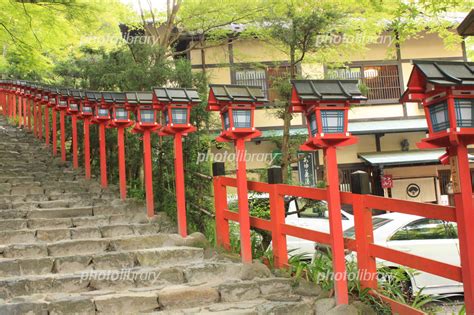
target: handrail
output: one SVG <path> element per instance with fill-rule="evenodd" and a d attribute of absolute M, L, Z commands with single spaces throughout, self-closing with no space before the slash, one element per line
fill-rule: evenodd
<path fill-rule="evenodd" d="M 420 216 L 452 222 L 456 222 L 456 212 L 454 207 L 421 203 L 410 201 L 385 198 L 371 195 L 361 195 L 345 192 L 340 192 L 341 202 L 353 206 L 356 232 L 355 239 L 344 238 L 344 248 L 356 252 L 359 272 L 377 274 L 375 259 L 380 258 L 401 265 L 419 270 L 456 281 L 462 282 L 462 271 L 461 267 L 418 256 L 375 244 L 373 240 L 372 213 L 372 208 L 389 211 Z M 280 184 L 271 184 L 260 182 L 248 181 L 248 190 L 263 193 L 269 193 L 271 218 L 267 220 L 250 216 L 250 226 L 272 232 L 274 262 L 276 267 L 285 267 L 288 262 L 286 236 L 291 236 L 327 245 L 331 244 L 331 234 L 299 227 L 285 223 L 285 210 L 281 202 L 285 196 L 293 196 L 316 200 L 325 200 L 327 195 L 326 189 L 313 188 Z M 237 183 L 235 178 L 223 176 L 214 177 L 214 183 L 216 203 L 216 221 L 218 245 L 229 248 L 228 221 L 239 221 L 239 213 L 228 210 L 226 187 L 236 187 Z M 369 281 L 361 281 L 361 286 L 370 288 L 372 293 L 391 305 L 393 311 L 402 310 L 408 314 L 424 314 L 422 312 L 377 293 L 377 280 L 375 276 Z"/>

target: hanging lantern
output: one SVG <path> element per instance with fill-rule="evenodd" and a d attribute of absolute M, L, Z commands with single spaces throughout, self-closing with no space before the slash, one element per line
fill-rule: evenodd
<path fill-rule="evenodd" d="M 162 107 L 163 120 L 164 124 L 162 130 L 163 132 L 172 134 L 178 132 L 189 132 L 195 129 L 190 123 L 191 108 L 201 101 L 196 89 L 165 88 L 154 88 L 154 102 Z"/>
<path fill-rule="evenodd" d="M 218 140 L 225 141 L 238 138 L 252 138 L 257 136 L 261 133 L 254 127 L 254 112 L 257 106 L 261 106 L 267 101 L 264 95 L 264 90 L 260 87 L 252 86 L 230 85 L 210 85 L 210 91 L 207 110 L 215 111 L 219 111 L 223 130 Z"/>
<path fill-rule="evenodd" d="M 348 111 L 351 106 L 367 99 L 361 93 L 359 89 L 357 80 L 292 80 L 293 87 L 292 91 L 291 108 L 292 112 L 302 112 L 306 118 L 309 138 L 303 148 L 310 150 L 315 150 L 332 145 L 349 145 L 356 142 L 356 138 L 351 136 L 348 131 Z"/>

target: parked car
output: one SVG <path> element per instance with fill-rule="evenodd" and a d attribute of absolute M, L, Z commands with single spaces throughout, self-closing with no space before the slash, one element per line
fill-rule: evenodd
<path fill-rule="evenodd" d="M 288 213 L 285 219 L 286 224 L 325 233 L 329 233 L 330 229 L 329 223 L 329 219 L 326 201 L 314 201 L 300 198 L 290 200 L 287 213 Z M 315 252 L 314 241 L 306 240 L 291 236 L 287 236 L 287 248 L 290 255 L 302 255 L 309 260 L 313 257 Z M 354 218 L 352 214 L 345 210 L 341 210 L 343 231 L 344 230 L 354 225 Z"/>
<path fill-rule="evenodd" d="M 453 265 L 460 266 L 460 255 L 458 238 L 457 233 L 457 225 L 454 223 L 417 216 L 397 213 L 388 213 L 373 218 L 374 239 L 374 243 L 378 245 L 442 262 Z M 410 277 L 411 287 L 414 293 L 423 288 L 423 294 L 452 294 L 464 292 L 462 283 L 441 277 L 428 273 L 419 271 L 415 271 Z M 385 267 L 396 268 L 400 265 L 380 259 L 376 259 L 378 267 Z M 355 228 L 351 227 L 344 232 L 344 236 L 348 238 L 355 238 Z M 349 259 L 355 259 L 357 253 L 351 253 L 346 257 Z"/>

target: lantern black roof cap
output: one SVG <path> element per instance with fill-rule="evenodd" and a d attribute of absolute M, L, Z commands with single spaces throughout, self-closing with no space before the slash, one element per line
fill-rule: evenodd
<path fill-rule="evenodd" d="M 137 92 L 126 92 L 126 98 L 128 103 L 131 104 L 153 104 L 153 92 L 139 91 Z"/>
<path fill-rule="evenodd" d="M 85 91 L 85 97 L 89 100 L 87 101 L 96 102 L 100 102 L 102 98 L 102 93 L 97 91 Z"/>
<path fill-rule="evenodd" d="M 50 93 L 56 94 L 60 94 L 60 91 L 58 87 L 50 87 L 49 89 Z"/>
<path fill-rule="evenodd" d="M 76 100 L 81 100 L 84 96 L 84 92 L 81 90 L 77 90 L 77 89 L 75 90 L 70 90 L 70 95 Z"/>
<path fill-rule="evenodd" d="M 152 89 L 158 101 L 163 102 L 170 102 L 187 103 L 191 102 L 192 103 L 198 103 L 201 101 L 196 89 L 176 88 L 164 88 L 158 87 Z"/>
<path fill-rule="evenodd" d="M 70 89 L 64 88 L 59 88 L 59 94 L 62 96 L 68 96 L 70 95 L 69 90 Z"/>
<path fill-rule="evenodd" d="M 438 85 L 450 86 L 465 85 L 474 85 L 474 62 L 427 60 L 413 60 L 412 62 L 414 66 L 420 70 L 428 82 Z"/>
<path fill-rule="evenodd" d="M 102 97 L 106 103 L 112 103 L 123 104 L 125 101 L 125 93 L 115 92 L 102 92 Z"/>
<path fill-rule="evenodd" d="M 358 86 L 358 80 L 291 80 L 292 83 L 298 95 L 299 99 L 303 101 L 314 100 L 327 100 L 331 101 L 340 100 L 366 100 L 367 98 L 363 96 Z"/>
<path fill-rule="evenodd" d="M 264 92 L 261 86 L 234 85 L 210 84 L 209 86 L 213 94 L 217 101 L 243 102 L 256 102 L 260 103 L 267 102 Z"/>

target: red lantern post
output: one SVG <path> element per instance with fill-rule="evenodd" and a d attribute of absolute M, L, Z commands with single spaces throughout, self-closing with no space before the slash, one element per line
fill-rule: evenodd
<path fill-rule="evenodd" d="M 86 179 L 91 179 L 90 156 L 90 127 L 91 119 L 93 118 L 96 104 L 101 101 L 101 94 L 98 92 L 86 91 L 84 94 L 84 98 L 81 104 L 81 112 L 80 119 L 83 119 L 84 145 L 84 161 L 85 175 Z"/>
<path fill-rule="evenodd" d="M 36 85 L 36 87 L 34 97 L 34 103 L 36 108 L 37 120 L 37 137 L 42 140 L 43 134 L 43 122 L 42 115 L 43 117 L 42 110 L 42 106 L 43 104 L 42 99 L 42 95 L 43 87 L 39 85 Z"/>
<path fill-rule="evenodd" d="M 77 126 L 77 119 L 80 113 L 79 104 L 83 96 L 83 92 L 79 90 L 70 90 L 69 93 L 67 114 L 71 116 L 72 136 L 73 161 L 73 168 L 77 169 L 79 167 L 78 158 L 78 149 Z"/>
<path fill-rule="evenodd" d="M 35 85 L 33 84 L 32 83 L 29 87 L 29 93 L 27 93 L 27 97 L 24 98 L 23 103 L 23 111 L 25 116 L 25 120 L 27 123 L 27 127 L 30 132 L 31 130 L 31 110 L 30 105 L 31 107 L 31 101 L 34 97 L 35 92 Z"/>
<path fill-rule="evenodd" d="M 245 153 L 245 142 L 262 134 L 254 126 L 254 111 L 257 106 L 261 106 L 266 100 L 262 88 L 253 86 L 227 85 L 210 85 L 210 92 L 208 102 L 207 110 L 220 112 L 223 130 L 216 140 L 220 142 L 234 142 L 236 150 L 237 164 L 237 186 L 241 248 L 241 256 L 244 263 L 252 263 L 250 232 L 250 226 L 248 202 L 248 196 Z"/>
<path fill-rule="evenodd" d="M 414 66 L 408 83 L 408 87 L 402 97 L 402 101 L 422 103 L 428 124 L 428 136 L 416 145 L 420 148 L 426 149 L 441 148 L 446 148 L 447 153 L 439 159 L 449 161 L 451 168 L 458 233 L 466 314 L 474 314 L 474 230 L 472 226 L 474 222 L 474 214 L 472 194 L 472 182 L 469 164 L 467 146 L 474 143 L 474 78 L 474 63 L 441 61 L 429 61 L 413 60 Z"/>
<path fill-rule="evenodd" d="M 186 207 L 185 194 L 184 166 L 182 148 L 182 137 L 197 129 L 190 124 L 190 116 L 192 106 L 198 104 L 200 100 L 197 90 L 193 89 L 161 88 L 154 88 L 154 102 L 162 108 L 164 124 L 159 133 L 165 136 L 169 135 L 174 136 L 175 165 L 176 201 L 178 224 L 178 228 L 179 234 L 183 237 L 187 237 Z"/>
<path fill-rule="evenodd" d="M 45 141 L 45 145 L 48 147 L 50 143 L 50 139 L 49 118 L 49 102 L 50 88 L 48 87 L 44 87 L 42 93 L 42 98 L 41 103 L 43 107 L 44 105 L 44 123 Z"/>
<path fill-rule="evenodd" d="M 346 275 L 340 194 L 336 148 L 353 144 L 357 142 L 357 138 L 352 136 L 347 132 L 348 118 L 348 111 L 351 104 L 365 100 L 358 88 L 358 80 L 295 80 L 291 82 L 293 86 L 292 92 L 291 107 L 292 112 L 302 112 L 306 117 L 308 128 L 309 138 L 300 148 L 307 151 L 323 150 L 325 162 L 327 193 L 331 239 L 331 247 L 334 273 L 336 277 L 335 286 L 336 300 L 338 304 L 348 304 L 348 289 Z"/>
<path fill-rule="evenodd" d="M 14 123 L 16 123 L 15 120 L 16 121 L 18 109 L 18 100 L 20 99 L 21 95 L 21 83 L 20 81 L 16 81 L 16 83 L 15 87 L 16 87 L 14 96 L 13 97 L 13 101 L 12 105 L 13 109 L 12 114 L 13 112 L 13 117 Z"/>
<path fill-rule="evenodd" d="M 23 126 L 23 114 L 22 107 L 23 101 L 26 97 L 26 82 L 22 81 L 20 81 L 20 92 L 18 95 L 17 105 L 18 109 L 18 125 L 21 129 Z"/>
<path fill-rule="evenodd" d="M 100 96 L 96 94 L 97 102 L 95 109 L 95 115 L 92 121 L 93 123 L 98 125 L 99 129 L 99 145 L 100 161 L 101 183 L 102 188 L 108 188 L 107 172 L 106 149 L 106 126 L 108 125 L 110 118 L 110 104 L 106 103 L 103 97 L 103 93 L 100 93 Z"/>
<path fill-rule="evenodd" d="M 58 102 L 58 98 L 59 90 L 56 88 L 52 87 L 50 88 L 49 89 L 49 95 L 47 107 L 51 108 L 52 110 L 52 152 L 53 156 L 57 156 L 57 110 L 56 106 Z"/>
<path fill-rule="evenodd" d="M 126 98 L 125 93 L 119 93 L 111 92 L 109 93 L 104 93 L 104 100 L 111 106 L 112 112 L 112 117 L 109 126 L 117 128 L 118 154 L 119 169 L 119 173 L 120 193 L 122 200 L 125 200 L 127 195 L 126 176 L 125 153 L 125 139 L 124 141 L 125 128 L 130 127 L 133 123 L 130 118 L 130 107 L 125 106 L 126 102 Z"/>
<path fill-rule="evenodd" d="M 27 84 L 25 90 L 25 96 L 24 96 L 22 101 L 19 106 L 22 108 L 22 112 L 23 128 L 26 128 L 27 126 L 27 118 L 28 120 L 27 111 L 27 102 L 28 100 L 31 96 L 32 91 L 31 90 L 32 85 L 31 84 Z"/>
<path fill-rule="evenodd" d="M 16 81 L 12 81 L 12 83 L 10 89 L 8 104 L 9 106 L 9 118 L 12 119 L 13 119 L 14 115 L 14 106 L 16 91 Z"/>
<path fill-rule="evenodd" d="M 56 110 L 59 111 L 60 115 L 60 131 L 61 153 L 61 159 L 66 162 L 66 150 L 65 145 L 66 135 L 66 131 L 65 118 L 68 107 L 69 91 L 68 89 L 60 89 L 59 92 L 57 99 Z"/>
<path fill-rule="evenodd" d="M 0 104 L 2 108 L 2 113 L 6 118 L 7 112 L 7 104 L 6 97 L 8 89 L 8 81 L 6 80 L 0 80 Z"/>
<path fill-rule="evenodd" d="M 153 182 L 152 181 L 152 161 L 151 138 L 151 133 L 156 131 L 160 127 L 156 120 L 157 118 L 157 112 L 159 109 L 157 105 L 153 105 L 153 96 L 152 92 L 126 92 L 127 106 L 135 107 L 136 122 L 132 131 L 135 133 L 142 133 L 143 135 L 144 166 L 145 184 L 146 195 L 147 213 L 148 217 L 154 216 Z"/>

